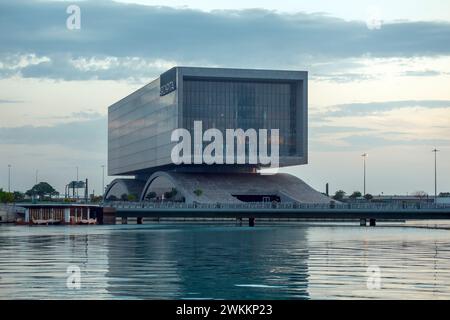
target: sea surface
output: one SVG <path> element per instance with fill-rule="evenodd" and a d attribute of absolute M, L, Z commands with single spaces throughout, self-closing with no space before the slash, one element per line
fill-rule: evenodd
<path fill-rule="evenodd" d="M 151 223 L 140 225 L 90 226 L 26 226 L 0 225 L 0 299 L 450 299 L 450 230 L 418 227 L 414 225 L 379 225 L 375 227 L 361 227 L 356 223 L 260 223 L 254 227 L 240 226 L 233 223 Z"/>

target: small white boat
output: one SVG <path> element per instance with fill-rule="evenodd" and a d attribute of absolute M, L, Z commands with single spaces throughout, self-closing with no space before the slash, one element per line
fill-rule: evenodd
<path fill-rule="evenodd" d="M 78 224 L 86 225 L 90 225 L 98 223 L 97 222 L 97 220 L 95 219 L 83 219 L 79 221 Z"/>
<path fill-rule="evenodd" d="M 50 219 L 44 220 L 46 219 L 33 219 L 32 222 L 32 224 L 39 225 L 57 225 L 61 223 L 61 220 Z"/>

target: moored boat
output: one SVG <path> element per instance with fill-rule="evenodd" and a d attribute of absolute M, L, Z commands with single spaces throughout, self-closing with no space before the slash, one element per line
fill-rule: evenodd
<path fill-rule="evenodd" d="M 57 225 L 61 224 L 61 220 L 49 219 L 33 219 L 31 224 L 38 225 Z"/>
<path fill-rule="evenodd" d="M 97 220 L 95 219 L 83 219 L 79 221 L 78 224 L 85 225 L 90 225 L 97 224 Z"/>

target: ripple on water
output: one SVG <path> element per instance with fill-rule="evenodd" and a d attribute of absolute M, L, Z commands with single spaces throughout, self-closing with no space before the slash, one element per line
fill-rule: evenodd
<path fill-rule="evenodd" d="M 32 227 L 0 226 L 0 299 L 215 299 L 387 299 L 450 299 L 450 231 L 412 228 L 403 226 L 393 227 L 362 228 L 345 225 L 300 224 L 265 226 L 250 228 L 231 225 L 164 223 L 143 225 L 74 227 Z M 67 289 L 67 266 L 79 266 L 81 273 L 81 287 L 77 290 Z M 380 288 L 372 290 L 368 288 L 368 266 L 380 268 Z"/>

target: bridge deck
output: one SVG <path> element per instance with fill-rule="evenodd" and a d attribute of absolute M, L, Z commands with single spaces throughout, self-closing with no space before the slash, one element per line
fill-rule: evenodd
<path fill-rule="evenodd" d="M 249 209 L 241 208 L 237 209 L 229 208 L 122 208 L 115 209 L 118 217 L 122 217 L 183 218 L 257 218 L 284 219 L 322 219 L 326 220 L 339 219 L 372 219 L 395 220 L 423 220 L 446 219 L 450 220 L 450 208 L 440 209 L 330 209 L 287 209 L 275 208 Z"/>

